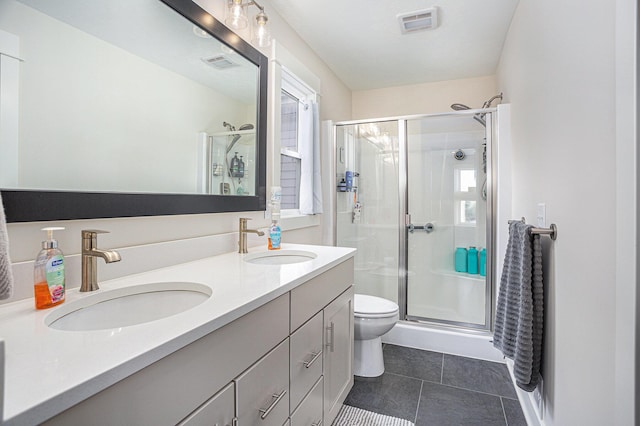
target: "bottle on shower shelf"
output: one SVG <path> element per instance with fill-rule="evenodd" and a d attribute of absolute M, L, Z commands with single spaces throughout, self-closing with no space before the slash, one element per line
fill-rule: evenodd
<path fill-rule="evenodd" d="M 236 176 L 241 178 L 244 177 L 245 171 L 245 164 L 243 160 L 243 156 L 240 156 L 238 164 L 238 176 Z"/>
<path fill-rule="evenodd" d="M 470 274 L 478 274 L 478 251 L 475 246 L 471 246 L 468 250 L 467 271 Z"/>
<path fill-rule="evenodd" d="M 457 247 L 455 254 L 455 272 L 467 272 L 467 262 L 468 256 L 467 249 L 463 247 Z"/>
<path fill-rule="evenodd" d="M 231 177 L 240 177 L 239 174 L 239 164 L 238 151 L 237 153 L 236 151 L 234 156 L 231 160 L 230 167 L 229 166 Z"/>

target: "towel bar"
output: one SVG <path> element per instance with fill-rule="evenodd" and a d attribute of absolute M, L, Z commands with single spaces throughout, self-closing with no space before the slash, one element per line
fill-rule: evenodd
<path fill-rule="evenodd" d="M 531 230 L 531 234 L 549 235 L 551 239 L 555 241 L 557 237 L 557 227 L 555 224 L 551 224 L 549 228 L 541 228 L 533 227 Z M 526 223 L 526 221 L 524 217 L 521 220 L 521 222 Z M 510 219 L 509 224 L 513 222 L 514 221 Z"/>

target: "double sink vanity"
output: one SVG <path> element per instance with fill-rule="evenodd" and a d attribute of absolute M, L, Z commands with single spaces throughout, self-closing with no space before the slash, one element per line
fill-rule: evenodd
<path fill-rule="evenodd" d="M 5 342 L 4 420 L 5 424 L 180 425 L 330 425 L 353 383 L 353 248 L 288 245 L 278 252 L 256 249 L 248 254 L 229 253 L 99 283 L 101 289 L 87 294 L 70 289 L 65 303 L 51 310 L 35 311 L 29 299 L 0 307 L 0 336 Z"/>

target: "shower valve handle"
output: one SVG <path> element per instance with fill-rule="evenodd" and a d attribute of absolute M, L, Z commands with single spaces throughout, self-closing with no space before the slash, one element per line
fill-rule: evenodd
<path fill-rule="evenodd" d="M 432 223 L 428 223 L 424 225 L 420 225 L 408 224 L 407 228 L 411 234 L 412 233 L 416 230 L 423 230 L 427 233 L 430 233 L 434 231 L 434 226 Z"/>

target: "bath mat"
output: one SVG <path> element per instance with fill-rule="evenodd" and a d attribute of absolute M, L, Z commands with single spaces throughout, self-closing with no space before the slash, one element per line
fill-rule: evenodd
<path fill-rule="evenodd" d="M 395 417 L 384 415 L 354 407 L 346 405 L 343 405 L 331 426 L 414 426 L 413 422 Z"/>

